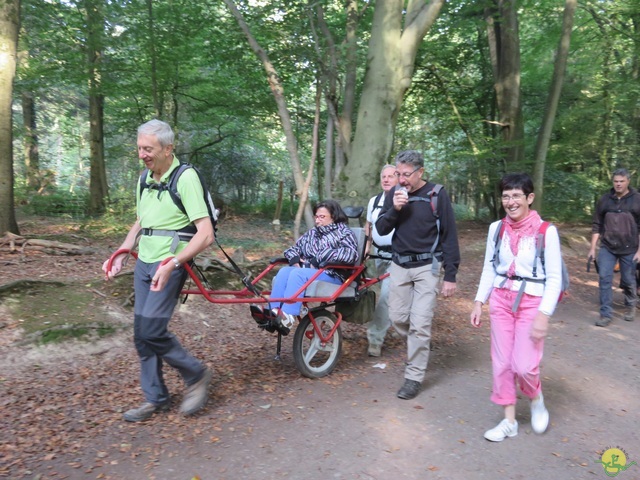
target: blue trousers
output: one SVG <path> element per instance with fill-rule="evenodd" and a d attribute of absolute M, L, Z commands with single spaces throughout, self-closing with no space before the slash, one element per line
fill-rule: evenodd
<path fill-rule="evenodd" d="M 314 275 L 319 271 L 314 268 L 303 268 L 287 266 L 280 269 L 276 275 L 273 282 L 271 294 L 271 298 L 290 298 Z M 301 307 L 301 302 L 294 303 L 286 303 L 281 306 L 282 311 L 288 314 L 299 315 Z M 339 285 L 343 283 L 340 279 L 331 276 L 324 272 L 315 279 Z M 280 305 L 271 304 L 271 308 L 275 308 L 280 307 Z M 297 296 L 299 297 L 303 296 L 303 292 Z"/>
<path fill-rule="evenodd" d="M 623 255 L 617 255 L 612 253 L 604 247 L 601 247 L 598 254 L 599 280 L 600 308 L 600 317 L 612 318 L 613 293 L 612 289 L 613 285 L 614 268 L 617 260 L 620 265 L 621 283 L 625 297 L 625 303 L 631 308 L 635 308 L 637 301 L 636 279 L 635 274 L 636 266 L 633 261 L 634 253 Z"/>
<path fill-rule="evenodd" d="M 150 264 L 137 260 L 134 272 L 135 303 L 134 310 L 134 343 L 140 359 L 141 369 L 140 375 L 141 385 L 146 401 L 156 404 L 161 404 L 169 401 L 169 393 L 163 379 L 163 361 L 177 369 L 187 386 L 197 382 L 202 376 L 206 367 L 187 352 L 181 345 L 175 335 L 168 331 L 168 325 L 178 300 L 180 292 L 188 274 L 183 267 L 173 271 L 167 284 L 160 292 L 150 291 L 151 281 L 159 263 Z"/>

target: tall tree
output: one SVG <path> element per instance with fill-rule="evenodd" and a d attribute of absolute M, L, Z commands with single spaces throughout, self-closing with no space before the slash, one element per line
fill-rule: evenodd
<path fill-rule="evenodd" d="M 102 91 L 102 73 L 101 68 L 104 45 L 104 14 L 101 0 L 85 0 L 86 25 L 87 29 L 87 42 L 86 49 L 89 87 L 88 91 L 89 95 L 90 151 L 90 192 L 89 213 L 95 215 L 105 211 L 108 194 L 104 152 L 104 95 Z"/>
<path fill-rule="evenodd" d="M 357 60 L 357 28 L 361 15 L 358 11 L 358 4 L 356 0 L 347 0 L 345 5 L 346 25 L 342 51 L 344 51 L 343 59 L 338 58 L 338 50 L 335 46 L 335 41 L 326 21 L 322 4 L 315 4 L 317 21 L 323 33 L 323 38 L 327 44 L 328 66 L 325 73 L 328 77 L 326 98 L 329 116 L 327 123 L 325 173 L 325 196 L 329 198 L 332 194 L 332 187 L 339 178 L 346 163 L 346 158 L 351 157 L 351 144 L 353 128 L 353 118 L 356 105 L 357 73 L 358 65 Z M 344 75 L 341 82 L 338 65 L 342 65 L 344 69 Z M 337 83 L 343 84 L 342 95 L 338 94 Z M 365 4 L 365 10 L 369 4 Z M 337 135 L 334 138 L 334 130 Z M 340 98 L 342 102 L 340 109 Z M 312 26 L 314 22 L 312 17 Z"/>
<path fill-rule="evenodd" d="M 566 0 L 565 5 L 561 38 L 559 44 L 554 65 L 554 70 L 541 127 L 538 135 L 534 154 L 535 160 L 533 180 L 536 193 L 533 208 L 541 213 L 544 196 L 544 175 L 546 159 L 552 131 L 562 89 L 569 52 L 570 41 L 573 25 L 573 21 L 578 0 Z"/>
<path fill-rule="evenodd" d="M 236 20 L 247 39 L 253 51 L 262 63 L 266 73 L 268 82 L 275 100 L 278 112 L 285 136 L 286 140 L 286 147 L 290 157 L 291 165 L 296 186 L 296 194 L 301 197 L 305 189 L 305 181 L 303 177 L 301 165 L 297 146 L 297 142 L 289 110 L 284 92 L 284 86 L 278 73 L 273 63 L 264 48 L 258 43 L 244 17 L 235 4 L 233 0 L 223 0 Z M 309 229 L 314 225 L 311 208 L 307 205 L 305 212 L 305 221 Z"/>
<path fill-rule="evenodd" d="M 13 85 L 16 69 L 17 48 L 19 31 L 20 13 L 20 0 L 0 0 L 0 7 L 0 235 L 8 231 L 20 234 L 15 216 L 13 186 L 14 188 L 12 117 L 12 107 Z"/>
<path fill-rule="evenodd" d="M 417 51 L 426 34 L 435 21 L 443 5 L 444 0 L 410 0 L 406 3 L 402 0 L 386 0 L 376 3 L 367 54 L 367 65 L 357 117 L 356 131 L 351 148 L 351 154 L 336 187 L 336 198 L 346 199 L 354 205 L 365 205 L 377 185 L 379 169 L 389 158 L 394 142 L 396 124 L 405 94 L 411 85 Z"/>
<path fill-rule="evenodd" d="M 22 94 L 22 105 L 24 128 L 24 150 L 26 173 L 26 182 L 29 188 L 36 191 L 40 190 L 40 177 L 39 158 L 36 113 L 34 97 L 33 93 L 25 90 Z"/>
<path fill-rule="evenodd" d="M 522 114 L 520 48 L 517 6 L 517 0 L 492 0 L 493 6 L 486 8 L 486 15 L 491 62 L 493 67 L 495 87 L 499 116 L 499 125 L 504 143 L 504 153 L 502 157 L 506 170 L 508 165 L 518 165 L 524 158 L 524 126 Z"/>

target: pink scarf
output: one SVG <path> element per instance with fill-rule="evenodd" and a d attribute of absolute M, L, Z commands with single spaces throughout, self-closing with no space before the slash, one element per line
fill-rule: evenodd
<path fill-rule="evenodd" d="M 530 210 L 527 216 L 523 219 L 517 222 L 513 221 L 509 216 L 505 217 L 504 222 L 506 230 L 509 234 L 510 244 L 510 248 L 515 258 L 518 253 L 518 247 L 521 239 L 529 237 L 536 237 L 542 222 L 541 218 L 535 210 Z M 515 276 L 515 270 L 516 268 L 515 259 L 510 266 L 507 273 L 508 276 Z"/>

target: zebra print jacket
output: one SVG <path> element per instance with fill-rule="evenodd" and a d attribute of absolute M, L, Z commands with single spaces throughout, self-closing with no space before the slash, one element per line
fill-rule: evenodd
<path fill-rule="evenodd" d="M 284 251 L 284 255 L 287 259 L 290 265 L 300 264 L 302 266 L 317 268 L 321 268 L 329 264 L 354 265 L 358 259 L 357 242 L 354 234 L 346 223 L 334 223 L 323 226 L 318 226 L 309 230 L 299 238 L 295 245 Z M 343 279 L 351 273 L 347 270 L 326 269 L 326 273 L 330 276 Z"/>

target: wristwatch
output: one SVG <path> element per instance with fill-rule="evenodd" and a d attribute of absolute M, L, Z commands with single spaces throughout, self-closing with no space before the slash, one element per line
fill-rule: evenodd
<path fill-rule="evenodd" d="M 180 261 L 176 258 L 178 257 L 172 257 L 172 260 L 175 266 L 175 269 L 178 269 L 181 265 Z"/>

